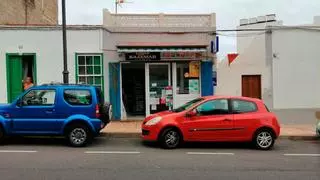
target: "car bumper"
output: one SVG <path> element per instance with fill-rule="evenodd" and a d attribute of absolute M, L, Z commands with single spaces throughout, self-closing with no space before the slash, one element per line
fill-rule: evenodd
<path fill-rule="evenodd" d="M 152 126 L 148 126 L 142 125 L 142 126 L 141 130 L 142 128 L 141 136 L 142 140 L 147 141 L 157 141 L 158 139 L 158 135 L 160 132 L 160 128 L 156 125 Z"/>

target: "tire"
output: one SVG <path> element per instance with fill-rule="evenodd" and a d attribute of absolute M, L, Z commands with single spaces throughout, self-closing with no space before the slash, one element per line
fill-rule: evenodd
<path fill-rule="evenodd" d="M 101 114 L 100 120 L 101 119 L 104 123 L 108 124 L 112 118 L 112 105 L 108 103 L 103 104 L 100 108 Z"/>
<path fill-rule="evenodd" d="M 178 148 L 181 143 L 183 138 L 182 137 L 181 133 L 175 128 L 166 128 L 161 134 L 159 138 L 159 142 L 161 147 L 165 149 L 173 149 Z"/>
<path fill-rule="evenodd" d="M 75 147 L 84 147 L 91 143 L 93 138 L 91 130 L 87 127 L 89 126 L 79 123 L 74 123 L 76 124 L 72 124 L 67 127 L 66 135 L 65 135 L 68 142 L 70 146 Z"/>
<path fill-rule="evenodd" d="M 0 125 L 0 144 L 2 144 L 5 138 L 5 133 L 2 127 Z"/>
<path fill-rule="evenodd" d="M 275 136 L 272 130 L 266 129 L 261 129 L 257 131 L 254 136 L 252 142 L 255 147 L 256 148 L 262 150 L 268 150 L 272 149 L 275 142 Z"/>

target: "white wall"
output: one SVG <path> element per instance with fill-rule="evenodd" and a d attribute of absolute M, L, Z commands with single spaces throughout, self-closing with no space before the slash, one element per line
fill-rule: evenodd
<path fill-rule="evenodd" d="M 261 90 L 262 98 L 265 102 L 268 107 L 273 108 L 272 77 L 272 68 L 272 63 L 269 55 L 271 48 L 271 34 L 265 32 L 265 31 L 258 30 L 256 31 L 239 31 L 237 34 L 237 49 L 238 57 L 232 62 L 230 66 L 228 64 L 228 58 L 226 58 L 219 63 L 217 67 L 217 80 L 216 95 L 228 95 L 241 96 L 242 94 L 241 79 L 242 75 L 261 75 Z M 273 21 L 275 22 L 262 23 L 240 26 L 239 25 L 238 29 L 264 29 L 268 26 L 275 25 L 280 25 L 283 23 L 280 21 Z"/>
<path fill-rule="evenodd" d="M 271 90 L 271 71 L 270 67 L 266 61 L 266 33 L 260 33 L 247 37 L 239 37 L 238 44 L 240 44 L 239 49 L 238 57 L 229 66 L 227 58 L 218 64 L 217 69 L 217 80 L 216 95 L 228 95 L 241 96 L 242 94 L 241 79 L 242 75 L 261 75 L 262 89 L 262 97 L 266 102 L 267 105 L 270 106 L 272 97 Z"/>
<path fill-rule="evenodd" d="M 274 57 L 273 60 L 273 76 L 274 98 L 274 104 L 275 108 L 283 109 L 286 108 L 320 108 L 320 59 L 319 55 L 320 47 L 320 31 L 302 30 L 274 30 L 272 38 L 272 45 Z"/>
<path fill-rule="evenodd" d="M 6 53 L 36 53 L 37 73 L 37 83 L 40 84 L 51 82 L 51 81 L 62 82 L 63 61 L 62 48 L 62 34 L 61 30 L 54 29 L 50 30 L 39 29 L 37 30 L 18 30 L 0 29 L 0 82 L 3 86 L 0 89 L 0 102 L 3 103 L 7 102 L 6 70 Z M 68 52 L 68 69 L 70 73 L 69 76 L 70 83 L 75 83 L 75 53 L 101 53 L 101 35 L 101 30 L 68 30 L 67 34 Z M 18 46 L 24 47 L 20 51 Z"/>

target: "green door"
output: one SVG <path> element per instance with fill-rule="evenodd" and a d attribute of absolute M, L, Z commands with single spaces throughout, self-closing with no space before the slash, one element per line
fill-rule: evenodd
<path fill-rule="evenodd" d="M 8 56 L 7 63 L 7 68 L 8 94 L 8 101 L 11 102 L 14 100 L 21 94 L 23 90 L 22 85 L 23 74 L 22 65 L 22 60 L 21 56 Z"/>

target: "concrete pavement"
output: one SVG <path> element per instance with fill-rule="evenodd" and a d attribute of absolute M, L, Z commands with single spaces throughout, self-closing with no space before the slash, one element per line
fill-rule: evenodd
<path fill-rule="evenodd" d="M 154 145 L 142 145 L 140 139 L 132 138 L 98 138 L 90 147 L 82 148 L 70 148 L 65 146 L 60 140 L 42 139 L 31 139 L 27 141 L 24 139 L 12 141 L 4 146 L 0 146 L 0 168 L 1 180 L 18 180 L 25 179 L 40 180 L 47 179 L 45 180 L 67 179 L 71 180 L 106 179 L 118 180 L 131 179 L 147 180 L 154 179 L 182 179 L 186 180 L 203 179 L 233 179 L 254 180 L 258 179 L 263 180 L 277 179 L 286 180 L 299 180 L 303 179 L 314 180 L 318 180 L 320 175 L 320 141 L 302 141 L 280 140 L 277 141 L 273 150 L 269 151 L 262 151 L 251 149 L 243 144 L 224 144 L 214 143 L 188 144 L 179 149 L 173 150 L 163 150 Z"/>

